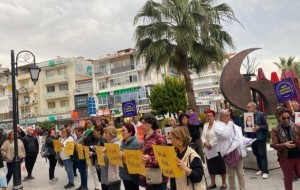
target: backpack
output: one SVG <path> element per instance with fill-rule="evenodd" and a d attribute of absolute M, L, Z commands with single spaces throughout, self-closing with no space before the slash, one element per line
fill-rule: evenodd
<path fill-rule="evenodd" d="M 42 146 L 40 153 L 42 158 L 47 158 L 49 154 L 49 149 L 46 145 L 46 144 L 45 142 Z"/>

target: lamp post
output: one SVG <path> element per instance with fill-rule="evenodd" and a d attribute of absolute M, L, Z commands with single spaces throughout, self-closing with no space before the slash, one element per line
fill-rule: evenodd
<path fill-rule="evenodd" d="M 28 89 L 24 87 L 22 87 L 18 90 L 17 91 L 17 102 L 18 104 L 19 96 L 20 92 L 24 90 L 25 90 L 25 94 L 27 95 L 23 95 L 25 105 L 24 105 L 24 112 L 23 110 L 24 114 L 23 117 L 25 120 L 25 125 L 27 128 L 27 124 L 25 114 L 26 107 L 25 106 L 26 105 L 28 105 L 30 101 L 30 96 L 28 96 Z M 17 119 L 17 123 L 19 124 L 19 119 Z M 18 112 L 18 116 L 19 118 L 19 114 Z M 17 108 L 19 107 L 18 105 Z"/>
<path fill-rule="evenodd" d="M 32 63 L 34 64 L 29 67 L 30 76 L 31 74 L 31 79 L 34 83 L 35 85 L 38 80 L 40 69 L 39 67 L 35 65 L 35 58 L 34 54 L 27 50 L 21 51 L 15 57 L 14 50 L 11 50 L 11 67 L 12 85 L 12 89 L 13 111 L 13 118 L 14 140 L 14 159 L 13 186 L 13 190 L 23 189 L 23 187 L 21 179 L 21 162 L 20 158 L 18 154 L 18 142 L 17 125 L 19 121 L 18 110 L 18 103 L 16 85 L 16 77 L 18 74 L 18 62 Z"/>

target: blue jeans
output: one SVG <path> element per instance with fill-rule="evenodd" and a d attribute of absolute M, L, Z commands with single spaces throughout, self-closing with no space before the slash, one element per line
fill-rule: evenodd
<path fill-rule="evenodd" d="M 64 168 L 65 166 L 65 171 L 67 172 L 67 176 L 68 176 L 69 183 L 74 184 L 74 180 L 73 165 L 73 161 L 70 159 L 65 159 L 67 160 L 63 160 Z"/>
<path fill-rule="evenodd" d="M 80 186 L 84 188 L 87 187 L 87 174 L 86 161 L 84 160 L 77 160 L 76 162 L 78 170 L 79 170 L 81 180 L 81 184 Z"/>
<path fill-rule="evenodd" d="M 14 168 L 14 162 L 7 162 L 7 176 L 6 174 L 7 181 L 7 185 L 9 183 L 13 174 Z"/>

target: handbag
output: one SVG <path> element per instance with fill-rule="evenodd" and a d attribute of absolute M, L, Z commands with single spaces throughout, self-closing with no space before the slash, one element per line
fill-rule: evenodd
<path fill-rule="evenodd" d="M 162 173 L 160 169 L 161 168 L 146 168 L 146 183 L 149 185 L 161 184 L 163 182 L 162 179 Z"/>
<path fill-rule="evenodd" d="M 238 164 L 240 157 L 240 152 L 238 148 L 235 149 L 231 152 L 223 157 L 223 159 L 228 167 L 233 168 L 235 168 Z"/>
<path fill-rule="evenodd" d="M 6 176 L 2 167 L 0 170 L 0 188 L 7 187 L 7 181 Z"/>

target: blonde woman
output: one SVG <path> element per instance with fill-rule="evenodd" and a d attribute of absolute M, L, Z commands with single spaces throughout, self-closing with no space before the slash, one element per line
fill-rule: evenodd
<path fill-rule="evenodd" d="M 13 174 L 14 168 L 14 164 L 13 160 L 14 156 L 14 131 L 10 131 L 8 134 L 7 139 L 3 144 L 1 147 L 1 152 L 3 160 L 6 161 L 7 165 L 7 174 L 6 176 L 7 180 L 7 184 L 8 184 Z M 18 154 L 20 158 L 21 159 L 25 158 L 26 155 L 24 146 L 22 141 L 18 139 Z"/>
<path fill-rule="evenodd" d="M 101 183 L 107 185 L 108 187 L 108 189 L 116 190 L 120 190 L 121 188 L 121 181 L 119 177 L 119 166 L 116 166 L 110 163 L 109 163 L 107 158 L 105 158 L 105 166 L 101 166 Z M 115 127 L 106 127 L 104 130 L 104 134 L 107 142 L 110 143 L 112 143 L 120 145 L 120 141 L 117 137 L 117 131 Z"/>
<path fill-rule="evenodd" d="M 173 129 L 171 133 L 171 138 L 173 146 L 177 149 L 177 163 L 180 168 L 185 172 L 186 176 L 185 178 L 171 178 L 171 190 L 206 190 L 204 173 L 203 170 L 202 162 L 200 157 L 193 149 L 188 146 L 191 142 L 191 138 L 188 129 L 185 127 L 178 127 Z"/>

